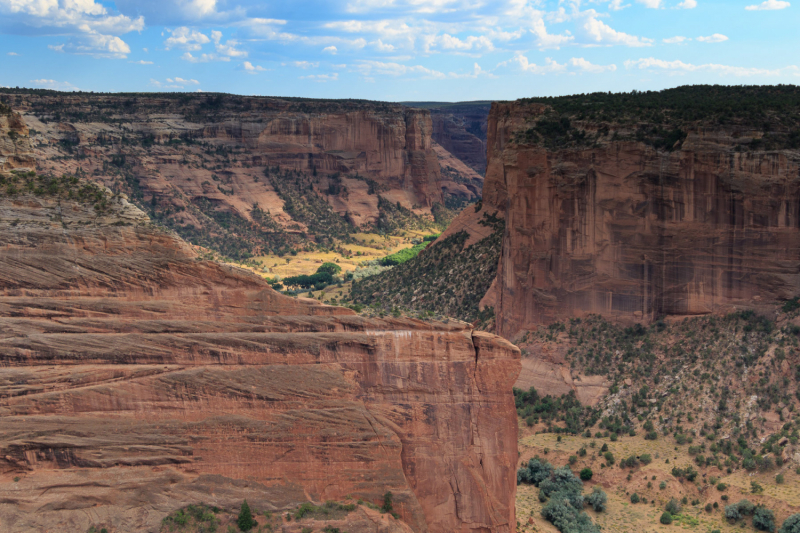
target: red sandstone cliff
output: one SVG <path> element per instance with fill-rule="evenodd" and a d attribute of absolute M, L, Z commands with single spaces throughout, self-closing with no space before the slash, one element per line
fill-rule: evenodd
<path fill-rule="evenodd" d="M 387 490 L 394 493 L 394 509 L 415 532 L 512 532 L 515 526 L 514 509 L 517 423 L 510 388 L 519 371 L 519 350 L 500 338 L 474 331 L 466 324 L 360 318 L 349 310 L 282 296 L 246 272 L 199 260 L 185 243 L 154 225 L 122 197 L 109 195 L 94 208 L 70 199 L 64 191 L 58 196 L 0 195 L 0 450 L 0 521 L 3 531 L 83 531 L 100 522 L 117 531 L 155 531 L 166 514 L 189 503 L 203 502 L 233 510 L 245 499 L 258 510 L 289 510 L 302 502 L 343 499 L 346 495 L 378 503 Z"/>
<path fill-rule="evenodd" d="M 251 209 L 255 202 L 286 230 L 303 232 L 309 229 L 284 209 L 284 201 L 264 175 L 265 168 L 279 166 L 313 175 L 313 188 L 338 213 L 357 225 L 372 224 L 379 218 L 378 195 L 429 217 L 433 205 L 453 196 L 474 199 L 481 191 L 462 187 L 458 170 L 443 176 L 432 143 L 432 125 L 430 111 L 384 103 L 352 100 L 317 100 L 241 97 L 232 95 L 128 96 L 48 93 L 44 94 L 2 94 L 2 100 L 21 113 L 34 132 L 40 171 L 58 174 L 82 170 L 92 179 L 150 202 L 155 195 L 154 209 L 178 224 L 202 227 L 202 217 L 191 210 L 194 203 L 203 198 L 211 202 L 215 210 L 233 214 L 251 222 Z M 337 173 L 340 183 L 332 187 L 330 177 Z"/>
<path fill-rule="evenodd" d="M 592 313 L 623 321 L 649 321 L 659 315 L 688 315 L 730 311 L 738 307 L 757 307 L 796 295 L 800 290 L 800 153 L 795 150 L 741 150 L 742 144 L 761 137 L 762 132 L 737 125 L 709 127 L 700 124 L 686 125 L 686 138 L 660 151 L 635 139 L 630 125 L 600 125 L 585 121 L 570 127 L 597 139 L 590 145 L 551 150 L 527 139 L 536 138 L 535 127 L 551 110 L 540 103 L 493 103 L 488 130 L 488 164 L 483 196 L 484 209 L 496 209 L 505 215 L 506 229 L 494 297 L 498 332 L 507 338 L 540 325 Z"/>
<path fill-rule="evenodd" d="M 32 149 L 28 134 L 28 129 L 22 117 L 7 107 L 0 104 L 0 173 L 6 172 L 16 169 L 33 169 L 36 163 L 32 155 Z"/>

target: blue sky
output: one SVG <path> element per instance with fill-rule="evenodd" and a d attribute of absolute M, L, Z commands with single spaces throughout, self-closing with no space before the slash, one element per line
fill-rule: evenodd
<path fill-rule="evenodd" d="M 785 0 L 372 0 L 259 2 L 248 0 L 0 0 L 0 85 L 95 91 L 216 91 L 243 94 L 386 100 L 491 100 L 600 91 L 654 90 L 694 83 L 745 84 L 800 83 L 800 39 L 798 7 Z"/>

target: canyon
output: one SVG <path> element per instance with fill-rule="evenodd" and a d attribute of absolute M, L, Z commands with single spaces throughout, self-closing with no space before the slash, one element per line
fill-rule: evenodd
<path fill-rule="evenodd" d="M 479 198 L 484 178 L 432 139 L 433 125 L 430 111 L 388 103 L 353 100 L 318 100 L 217 95 L 134 94 L 128 95 L 76 94 L 3 89 L 0 100 L 20 113 L 31 133 L 30 143 L 40 171 L 57 175 L 77 173 L 125 194 L 136 204 L 189 240 L 238 259 L 268 251 L 285 253 L 307 242 L 331 246 L 335 238 L 379 225 L 389 206 L 403 207 L 422 220 L 430 220 L 448 208 L 456 209 Z M 298 202 L 317 205 L 313 216 L 304 216 L 286 206 Z M 334 223 L 316 223 L 319 209 L 342 220 Z M 280 186 L 290 178 L 304 181 L 294 191 Z M 267 238 L 241 237 L 246 232 L 268 234 Z M 222 249 L 224 240 L 237 243 L 236 250 Z M 269 173 L 279 167 L 282 173 L 275 184 Z"/>
<path fill-rule="evenodd" d="M 368 509 L 359 510 L 364 531 L 469 532 L 511 532 L 515 527 L 516 417 L 511 387 L 520 369 L 519 350 L 500 337 L 474 330 L 468 323 L 363 317 L 348 309 L 278 294 L 258 276 L 238 268 L 202 259 L 193 248 L 128 201 L 125 195 L 89 181 L 21 172 L 0 174 L 0 452 L 0 525 L 11 531 L 83 531 L 95 526 L 113 531 L 158 531 L 163 518 L 180 507 L 201 502 L 234 512 L 244 499 L 260 511 L 283 512 L 309 501 L 358 499 L 377 504 L 391 491 L 397 518 L 379 519 Z M 12 130 L 0 127 L 0 140 Z M 31 157 L 22 148 L 15 157 Z"/>

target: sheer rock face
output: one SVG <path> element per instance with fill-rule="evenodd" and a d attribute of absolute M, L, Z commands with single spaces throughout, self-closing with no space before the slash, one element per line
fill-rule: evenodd
<path fill-rule="evenodd" d="M 206 198 L 220 210 L 229 211 L 249 220 L 253 203 L 257 203 L 284 227 L 306 231 L 302 221 L 293 220 L 264 174 L 264 168 L 278 166 L 314 175 L 314 188 L 337 212 L 359 224 L 375 223 L 379 215 L 377 193 L 422 215 L 430 215 L 432 204 L 443 203 L 450 191 L 461 188 L 451 175 L 443 177 L 432 142 L 433 127 L 429 111 L 385 103 L 350 100 L 312 100 L 227 96 L 188 96 L 180 99 L 150 96 L 49 94 L 3 94 L 3 100 L 23 115 L 29 126 L 35 130 L 36 154 L 42 171 L 56 174 L 77 172 L 77 168 L 109 187 L 131 184 L 118 183 L 121 169 L 149 201 L 153 194 L 170 215 L 193 223 L 188 207 L 199 198 Z M 330 192 L 328 176 L 341 172 L 345 187 Z M 473 199 L 480 192 L 465 191 Z M 365 178 L 376 181 L 376 190 Z"/>
<path fill-rule="evenodd" d="M 796 151 L 758 152 L 734 152 L 734 132 L 722 129 L 690 131 L 682 145 L 667 153 L 636 142 L 607 142 L 593 148 L 549 151 L 540 146 L 513 143 L 513 134 L 528 127 L 546 108 L 536 104 L 506 103 L 493 105 L 489 120 L 488 167 L 483 197 L 484 206 L 505 212 L 506 232 L 498 276 L 496 302 L 498 333 L 510 339 L 521 330 L 593 312 L 625 322 L 647 322 L 660 315 L 688 315 L 730 311 L 741 306 L 756 308 L 800 293 L 800 155 Z"/>
<path fill-rule="evenodd" d="M 433 139 L 449 152 L 454 155 L 479 174 L 483 175 L 486 168 L 486 161 L 487 118 L 491 105 L 487 102 L 480 102 L 475 104 L 463 103 L 436 108 L 430 107 L 433 130 Z"/>
<path fill-rule="evenodd" d="M 245 497 L 257 510 L 287 510 L 305 501 L 337 500 L 349 495 L 377 503 L 391 490 L 400 519 L 416 532 L 512 532 L 515 525 L 514 509 L 517 424 L 511 387 L 520 370 L 519 351 L 503 339 L 471 330 L 468 324 L 366 319 L 347 309 L 281 296 L 253 274 L 198 259 L 184 242 L 149 223 L 147 216 L 121 198 L 102 216 L 73 201 L 20 195 L 0 198 L 0 524 L 8 531 L 85 531 L 94 523 L 109 524 L 118 531 L 156 531 L 163 516 L 186 504 L 202 502 L 234 511 Z"/>
<path fill-rule="evenodd" d="M 0 173 L 5 173 L 14 169 L 31 169 L 35 167 L 35 161 L 32 156 L 31 144 L 28 135 L 28 128 L 20 115 L 0 106 Z"/>

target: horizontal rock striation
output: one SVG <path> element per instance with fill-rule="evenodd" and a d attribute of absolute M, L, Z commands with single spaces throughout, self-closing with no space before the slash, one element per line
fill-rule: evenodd
<path fill-rule="evenodd" d="M 758 308 L 800 293 L 800 152 L 792 149 L 760 150 L 746 148 L 758 145 L 763 132 L 748 126 L 725 125 L 709 126 L 700 122 L 684 124 L 667 146 L 656 149 L 634 125 L 552 120 L 553 109 L 535 102 L 494 103 L 489 119 L 488 167 L 483 195 L 484 209 L 496 209 L 505 214 L 506 228 L 495 293 L 498 333 L 510 339 L 522 330 L 592 313 L 625 322 L 648 322 L 661 315 L 691 315 L 724 312 L 743 307 Z M 546 144 L 571 138 L 579 140 L 563 148 Z"/>
<path fill-rule="evenodd" d="M 6 531 L 84 531 L 96 523 L 108 524 L 117 531 L 156 531 L 165 515 L 187 504 L 202 502 L 234 511 L 245 497 L 257 510 L 288 510 L 305 501 L 336 500 L 351 496 L 380 504 L 386 491 L 394 493 L 394 511 L 416 532 L 512 532 L 515 526 L 514 504 L 517 425 L 511 387 L 520 369 L 519 351 L 503 339 L 475 331 L 461 322 L 440 323 L 401 319 L 366 319 L 347 309 L 282 296 L 250 273 L 199 259 L 183 241 L 150 223 L 146 216 L 120 196 L 109 197 L 109 207 L 99 212 L 64 196 L 0 195 L 0 522 Z"/>

